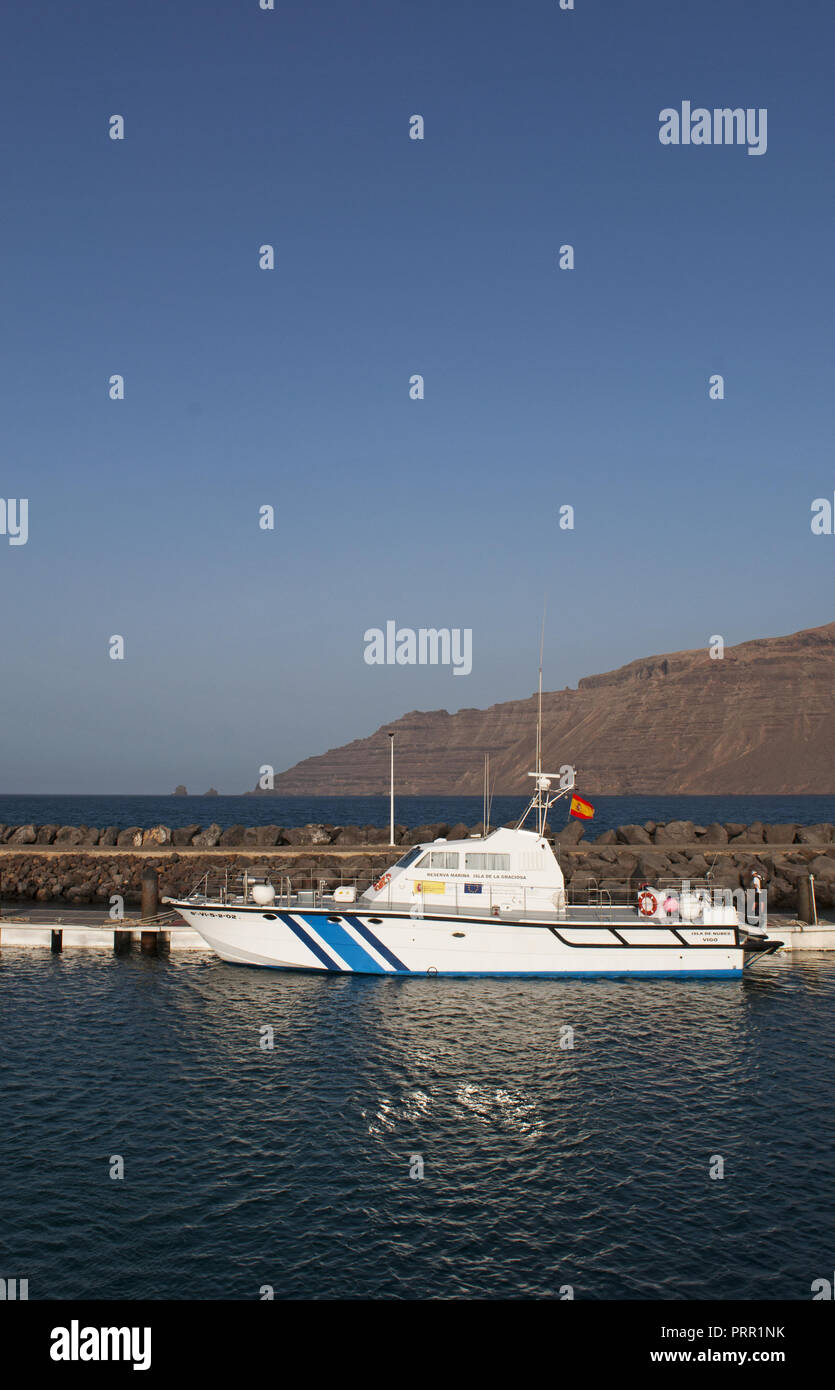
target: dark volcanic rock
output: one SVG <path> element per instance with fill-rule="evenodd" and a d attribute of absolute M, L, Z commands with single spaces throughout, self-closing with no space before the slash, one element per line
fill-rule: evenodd
<path fill-rule="evenodd" d="M 205 830 L 196 835 L 193 839 L 192 843 L 194 847 L 201 848 L 212 848 L 217 846 L 223 833 L 221 827 L 214 823 Z"/>
<path fill-rule="evenodd" d="M 784 910 L 795 906 L 795 891 L 790 883 L 781 877 L 777 876 L 771 879 L 767 887 L 767 899 L 768 907 L 780 910 Z"/>
<path fill-rule="evenodd" d="M 172 833 L 169 827 L 158 825 L 143 831 L 142 844 L 143 848 L 150 848 L 167 846 L 172 843 Z"/>
<path fill-rule="evenodd" d="M 56 825 L 44 825 L 39 827 L 37 837 L 37 844 L 52 844 L 60 827 Z"/>
<path fill-rule="evenodd" d="M 355 826 L 344 826 L 338 828 L 331 843 L 338 847 L 353 847 L 367 842 L 367 832 L 364 828 Z M 389 835 L 386 831 L 386 840 Z"/>
<path fill-rule="evenodd" d="M 469 834 L 469 827 L 462 823 L 458 823 L 450 828 L 448 839 L 453 840 L 457 840 L 466 839 Z"/>
<path fill-rule="evenodd" d="M 818 824 L 811 826 L 802 826 L 798 828 L 797 837 L 798 843 L 815 845 L 828 843 L 832 841 L 833 835 L 833 828 L 831 824 Z"/>
<path fill-rule="evenodd" d="M 131 827 L 120 831 L 117 837 L 117 845 L 121 848 L 141 848 L 143 831 L 141 827 Z M 56 837 L 56 844 L 58 841 L 58 837 Z"/>
<path fill-rule="evenodd" d="M 609 864 L 608 872 L 618 881 L 622 882 L 634 878 L 638 872 L 638 854 L 626 853 L 614 854 Z"/>
<path fill-rule="evenodd" d="M 774 875 L 782 879 L 795 890 L 800 879 L 808 876 L 808 866 L 804 863 L 793 862 L 782 856 L 775 856 L 772 867 Z"/>
<path fill-rule="evenodd" d="M 367 826 L 365 830 L 362 842 L 372 845 L 389 845 L 390 841 L 390 831 L 388 827 L 383 827 Z M 401 831 L 398 835 L 398 830 L 395 826 L 395 843 L 400 843 L 404 833 L 409 833 Z"/>
<path fill-rule="evenodd" d="M 704 836 L 702 838 L 702 843 L 709 845 L 725 845 L 728 841 L 728 833 L 724 826 L 718 823 L 714 822 L 706 828 Z"/>
<path fill-rule="evenodd" d="M 714 875 L 712 881 L 712 886 L 718 888 L 724 888 L 735 890 L 740 887 L 740 875 L 738 871 L 734 870 L 728 862 L 725 862 L 721 869 L 717 865 L 717 870 Z"/>
<path fill-rule="evenodd" d="M 425 824 L 417 827 L 410 832 L 415 843 L 424 842 L 432 842 L 442 833 L 438 824 Z M 446 830 L 450 829 L 447 825 Z"/>
<path fill-rule="evenodd" d="M 729 835 L 729 843 L 758 844 L 763 844 L 765 827 L 762 822 L 755 822 L 748 826 L 744 826 L 739 834 L 732 836 Z"/>
<path fill-rule="evenodd" d="M 670 875 L 673 869 L 668 858 L 660 852 L 649 850 L 639 850 L 638 859 L 639 872 L 642 878 L 655 879 Z"/>
<path fill-rule="evenodd" d="M 568 846 L 577 844 L 583 836 L 585 832 L 585 826 L 579 821 L 575 819 L 570 821 L 564 826 L 554 833 L 554 837 L 557 842 L 564 846 Z"/>
<path fill-rule="evenodd" d="M 322 824 L 309 824 L 303 827 L 288 828 L 284 832 L 284 837 L 289 845 L 318 845 L 329 844 L 331 840 L 331 831 Z"/>
<path fill-rule="evenodd" d="M 572 894 L 582 895 L 587 891 L 589 887 L 598 885 L 598 875 L 584 868 L 576 870 L 571 877 L 571 884 Z"/>
<path fill-rule="evenodd" d="M 278 845 L 281 832 L 281 828 L 275 825 L 257 826 L 255 843 L 259 847 L 272 847 Z"/>
<path fill-rule="evenodd" d="M 695 824 L 691 821 L 683 821 L 679 820 L 657 825 L 654 838 L 657 845 L 665 844 L 686 843 L 695 841 Z"/>
<path fill-rule="evenodd" d="M 116 846 L 118 838 L 118 828 L 114 826 L 108 826 L 103 830 L 99 840 L 100 846 Z"/>
<path fill-rule="evenodd" d="M 789 844 L 794 842 L 797 829 L 796 825 L 793 824 L 789 825 L 768 825 L 764 827 L 764 837 L 767 844 Z"/>
<path fill-rule="evenodd" d="M 809 872 L 818 879 L 822 878 L 827 879 L 835 878 L 835 857 L 822 855 L 815 858 L 809 866 Z"/>
<path fill-rule="evenodd" d="M 6 843 L 23 845 L 37 842 L 37 832 L 34 824 L 29 824 L 21 826 L 12 832 Z"/>
<path fill-rule="evenodd" d="M 187 847 L 191 845 L 196 835 L 200 834 L 202 827 L 198 824 L 194 824 L 189 826 L 179 827 L 172 830 L 172 844 L 176 847 Z"/>
<path fill-rule="evenodd" d="M 225 847 L 240 846 L 244 844 L 245 836 L 245 827 L 242 825 L 233 825 L 222 831 L 219 842 L 221 847 Z"/>
<path fill-rule="evenodd" d="M 629 824 L 619 828 L 617 832 L 617 837 L 620 842 L 631 845 L 648 845 L 652 843 L 651 836 L 642 826 L 635 824 Z"/>
<path fill-rule="evenodd" d="M 83 831 L 80 827 L 70 826 L 63 826 L 56 832 L 54 843 L 69 846 L 78 845 L 82 843 L 83 837 Z"/>

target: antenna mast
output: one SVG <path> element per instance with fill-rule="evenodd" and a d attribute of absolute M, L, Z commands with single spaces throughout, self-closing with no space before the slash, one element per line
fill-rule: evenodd
<path fill-rule="evenodd" d="M 486 752 L 484 766 L 484 795 L 483 818 L 483 837 L 486 837 L 489 832 L 490 802 L 489 793 L 489 754 Z"/>
<path fill-rule="evenodd" d="M 532 811 L 536 810 L 537 832 L 541 839 L 544 836 L 547 825 L 548 810 L 559 800 L 570 793 L 575 783 L 575 777 L 572 769 L 571 781 L 569 785 L 563 785 L 561 774 L 542 774 L 542 693 L 545 617 L 545 601 L 543 601 L 543 613 L 539 668 L 536 748 L 536 772 L 527 774 L 535 779 L 535 789 L 532 797 L 516 828 L 521 829 Z M 554 793 L 551 789 L 554 779 L 560 784 Z"/>
<path fill-rule="evenodd" d="M 539 668 L 536 757 L 536 786 L 539 791 L 539 780 L 542 774 L 541 754 L 542 750 L 542 696 L 544 641 L 546 602 L 545 596 L 543 602 L 543 613 L 541 633 Z M 545 817 L 547 813 L 547 805 L 544 811 L 541 802 L 538 808 L 538 833 L 542 835 L 544 828 Z"/>

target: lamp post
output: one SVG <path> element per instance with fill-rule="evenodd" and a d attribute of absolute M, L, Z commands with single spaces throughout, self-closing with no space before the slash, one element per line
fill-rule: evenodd
<path fill-rule="evenodd" d="M 394 733 L 389 732 L 388 736 L 390 741 L 390 844 L 394 846 L 394 745 Z"/>

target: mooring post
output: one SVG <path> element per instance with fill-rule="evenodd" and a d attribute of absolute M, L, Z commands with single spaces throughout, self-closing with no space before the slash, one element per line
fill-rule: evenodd
<path fill-rule="evenodd" d="M 62 939 L 63 934 L 61 930 L 52 929 L 51 934 L 51 951 L 54 953 L 62 953 L 63 946 Z"/>
<path fill-rule="evenodd" d="M 159 885 L 157 872 L 150 866 L 143 871 L 141 882 L 141 909 L 140 914 L 142 922 L 146 922 L 157 917 L 159 912 Z M 140 941 L 142 954 L 156 955 L 158 950 L 157 930 L 141 930 Z"/>
<path fill-rule="evenodd" d="M 132 934 L 130 930 L 116 929 L 114 932 L 114 954 L 119 955 L 125 954 L 130 951 L 132 943 Z"/>
<path fill-rule="evenodd" d="M 798 919 L 805 925 L 810 925 L 812 922 L 812 907 L 811 900 L 810 881 L 809 877 L 805 876 L 798 881 L 797 891 L 798 893 Z"/>
<path fill-rule="evenodd" d="M 141 920 L 146 921 L 156 918 L 159 912 L 159 884 L 157 871 L 150 866 L 143 871 L 141 881 Z"/>

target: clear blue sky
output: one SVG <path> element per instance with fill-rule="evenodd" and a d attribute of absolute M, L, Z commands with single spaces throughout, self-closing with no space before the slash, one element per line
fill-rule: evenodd
<path fill-rule="evenodd" d="M 835 538 L 810 534 L 811 500 L 833 494 L 833 6 L 826 0 L 702 0 L 580 1 L 567 13 L 554 0 L 282 1 L 269 13 L 254 0 L 54 0 L 5 7 L 0 26 L 2 162 L 2 496 L 30 498 L 29 543 L 14 548 L 0 535 L 2 790 L 42 791 L 246 790 L 264 762 L 279 770 L 413 709 L 474 707 L 526 695 L 534 688 L 543 593 L 549 602 L 545 679 L 551 689 L 650 653 L 787 632 L 832 621 Z M 365 665 L 362 633 L 393 618 L 402 626 L 472 628 L 474 671 Z M 768 108 L 768 150 L 660 146 L 658 112 L 682 104 Z M 276 270 L 258 270 L 260 244 L 276 245 Z M 710 374 L 725 374 L 726 400 L 708 400 Z M 276 506 L 276 531 L 258 529 L 258 507 Z M 126 400 L 108 400 L 110 374 L 125 375 Z M 559 271 L 557 250 L 573 243 L 577 269 Z M 576 507 L 575 531 L 558 529 L 560 504 Z M 411 374 L 425 375 L 426 400 L 409 400 Z M 126 637 L 126 660 L 108 658 L 110 635 Z M 124 142 L 107 138 L 113 112 L 126 119 Z M 407 138 L 411 114 L 424 115 L 425 140 Z"/>

